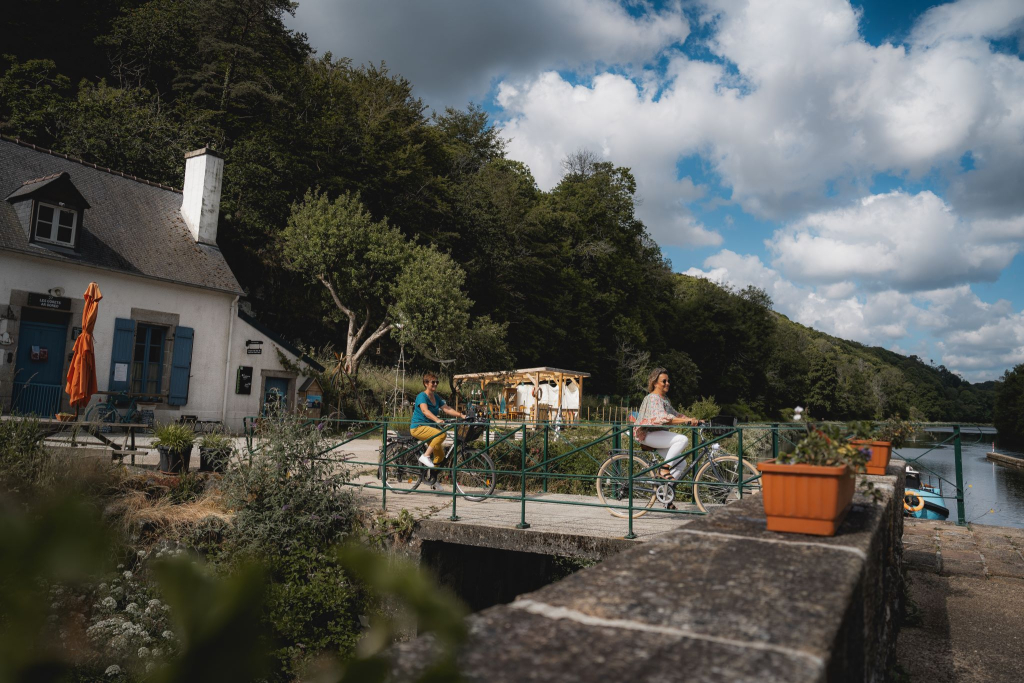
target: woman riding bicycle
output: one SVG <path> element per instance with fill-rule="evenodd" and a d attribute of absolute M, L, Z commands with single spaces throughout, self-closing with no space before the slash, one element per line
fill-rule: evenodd
<path fill-rule="evenodd" d="M 415 400 L 415 405 L 410 424 L 410 432 L 413 437 L 421 441 L 429 441 L 428 452 L 419 457 L 419 462 L 428 467 L 434 467 L 443 460 L 445 435 L 443 430 L 438 429 L 433 425 L 443 425 L 443 420 L 438 416 L 442 413 L 453 417 L 466 418 L 465 414 L 459 412 L 447 406 L 445 400 L 436 394 L 436 388 L 438 384 L 438 376 L 431 372 L 426 372 L 423 376 L 424 391 L 419 393 Z M 432 450 L 433 458 L 428 455 Z"/>
<path fill-rule="evenodd" d="M 662 469 L 662 475 L 678 479 L 685 470 L 685 460 L 678 457 L 688 446 L 688 437 L 667 430 L 667 425 L 698 425 L 698 420 L 686 416 L 674 410 L 667 396 L 671 384 L 666 368 L 657 368 L 649 375 L 647 388 L 650 393 L 646 396 L 640 408 L 633 434 L 634 438 L 643 444 L 657 450 L 665 463 Z"/>

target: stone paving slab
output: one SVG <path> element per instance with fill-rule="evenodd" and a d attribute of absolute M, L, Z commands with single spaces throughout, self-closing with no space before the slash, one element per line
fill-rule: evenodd
<path fill-rule="evenodd" d="M 953 523 L 906 519 L 904 523 L 904 560 L 910 580 L 910 598 L 919 607 L 922 617 L 920 625 L 904 625 L 898 640 L 898 660 L 913 682 L 934 683 L 1020 683 L 1024 678 L 1024 529 L 975 525 L 956 527 Z M 914 549 L 929 545 L 934 551 Z"/>

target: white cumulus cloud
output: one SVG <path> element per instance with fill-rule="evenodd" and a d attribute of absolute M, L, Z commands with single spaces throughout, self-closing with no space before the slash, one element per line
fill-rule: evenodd
<path fill-rule="evenodd" d="M 774 257 L 772 264 L 794 281 L 813 284 L 831 284 L 856 281 L 869 289 L 895 288 L 904 291 L 930 290 L 968 282 L 995 281 L 1013 259 L 1020 247 L 1015 243 L 987 243 L 979 241 L 979 236 L 993 236 L 992 226 L 987 223 L 979 229 L 958 217 L 942 199 L 928 190 L 912 195 L 897 191 L 891 193 L 867 196 L 846 207 L 811 214 L 776 232 L 767 244 Z"/>

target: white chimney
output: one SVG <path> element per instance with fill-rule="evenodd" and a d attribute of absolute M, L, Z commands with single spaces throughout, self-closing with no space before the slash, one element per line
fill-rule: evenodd
<path fill-rule="evenodd" d="M 196 242 L 212 245 L 216 245 L 218 217 L 221 194 L 223 170 L 223 156 L 217 152 L 208 148 L 202 148 L 185 154 L 186 163 L 181 213 Z"/>

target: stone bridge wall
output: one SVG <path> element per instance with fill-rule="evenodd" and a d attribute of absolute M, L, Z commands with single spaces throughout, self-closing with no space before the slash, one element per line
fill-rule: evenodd
<path fill-rule="evenodd" d="M 655 681 L 688 680 L 735 682 L 885 681 L 893 666 L 899 613 L 902 608 L 902 465 L 896 461 L 886 477 L 870 477 L 883 490 L 884 500 L 876 505 L 858 493 L 853 508 L 836 537 L 826 538 L 766 532 L 761 497 L 752 497 L 636 547 L 632 547 L 556 583 L 469 617 L 470 635 L 460 657 L 460 667 L 470 681 Z M 429 660 L 430 636 L 398 645 L 394 650 L 394 680 L 412 680 Z"/>

